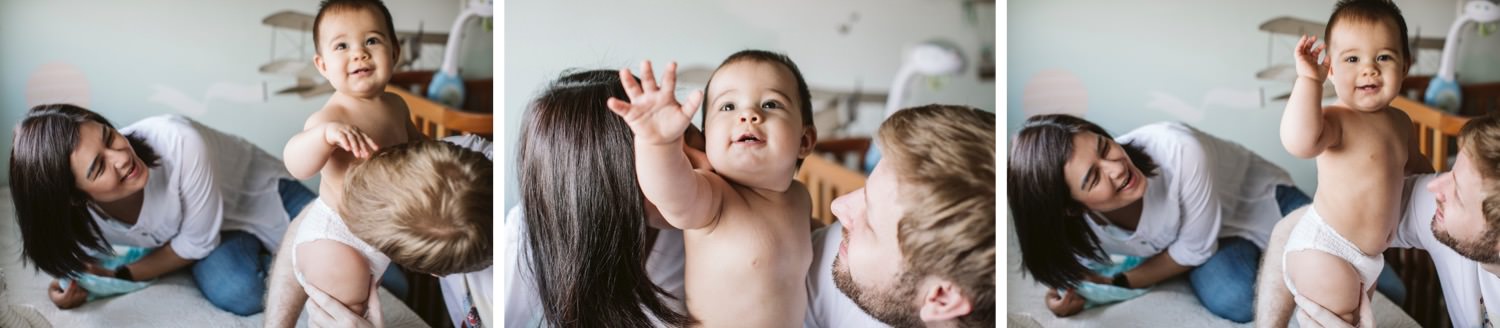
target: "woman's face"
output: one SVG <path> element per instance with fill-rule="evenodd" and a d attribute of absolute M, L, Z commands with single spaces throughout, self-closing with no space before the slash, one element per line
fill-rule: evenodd
<path fill-rule="evenodd" d="M 148 167 L 136 156 L 126 137 L 109 127 L 92 121 L 80 124 L 78 140 L 70 157 L 70 165 L 75 177 L 76 187 L 86 193 L 93 201 L 102 203 L 118 200 L 143 189 L 149 175 Z"/>
<path fill-rule="evenodd" d="M 1091 132 L 1074 134 L 1072 152 L 1064 167 L 1064 176 L 1072 197 L 1091 210 L 1101 212 L 1109 212 L 1123 207 L 1141 199 L 1146 189 L 1147 179 L 1132 163 L 1121 146 L 1113 140 Z"/>

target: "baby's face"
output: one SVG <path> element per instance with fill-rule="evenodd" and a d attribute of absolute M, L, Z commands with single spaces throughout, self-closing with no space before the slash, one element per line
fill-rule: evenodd
<path fill-rule="evenodd" d="M 1329 74 L 1340 103 L 1355 110 L 1366 112 L 1378 111 L 1387 107 L 1392 100 L 1399 95 L 1401 84 L 1407 73 L 1408 59 L 1401 53 L 1402 47 L 1395 28 L 1384 23 L 1356 21 L 1339 22 L 1332 30 L 1329 39 L 1331 62 Z"/>
<path fill-rule="evenodd" d="M 811 128 L 803 126 L 796 82 L 791 71 L 782 65 L 754 60 L 742 60 L 720 68 L 712 77 L 706 95 L 705 124 L 706 152 L 710 162 L 717 173 L 739 184 L 782 191 L 789 185 L 796 169 L 796 161 L 810 153 L 812 146 Z"/>
<path fill-rule="evenodd" d="M 385 23 L 379 13 L 364 9 L 353 9 L 326 13 L 319 27 L 319 53 L 315 58 L 315 63 L 320 72 L 338 92 L 361 98 L 370 98 L 383 94 L 385 86 L 390 77 L 396 60 L 397 46 L 394 39 L 385 28 Z"/>

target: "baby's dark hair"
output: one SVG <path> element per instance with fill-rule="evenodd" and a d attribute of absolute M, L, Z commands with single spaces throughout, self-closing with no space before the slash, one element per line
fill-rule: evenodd
<path fill-rule="evenodd" d="M 1407 27 L 1399 8 L 1391 0 L 1343 0 L 1338 2 L 1325 27 L 1324 40 L 1325 45 L 1331 44 L 1332 31 L 1335 26 L 1347 19 L 1356 22 L 1383 24 L 1390 24 L 1395 27 L 1399 37 L 1401 54 L 1408 69 L 1413 60 L 1408 39 Z M 1331 47 L 1325 46 L 1325 52 L 1332 56 Z"/>
<path fill-rule="evenodd" d="M 386 37 L 394 44 L 399 44 L 395 32 L 392 17 L 389 11 L 381 0 L 325 0 L 320 3 L 320 8 L 314 20 L 312 28 L 314 39 L 315 52 L 321 53 L 320 27 L 322 20 L 327 13 L 335 11 L 360 10 L 369 10 L 380 14 L 384 20 Z"/>
<path fill-rule="evenodd" d="M 756 61 L 766 63 L 780 64 L 788 69 L 794 78 L 798 94 L 795 100 L 799 106 L 803 127 L 814 127 L 812 112 L 812 103 L 809 88 L 802 74 L 795 63 L 787 55 L 763 50 L 748 49 L 734 53 L 723 61 L 710 76 L 710 80 L 704 85 L 705 94 L 712 82 L 712 78 L 717 72 L 730 64 L 742 61 Z M 700 109 L 702 113 L 700 124 L 706 133 L 706 122 L 710 104 L 706 94 Z M 797 164 L 798 168 L 803 160 L 798 158 Z"/>

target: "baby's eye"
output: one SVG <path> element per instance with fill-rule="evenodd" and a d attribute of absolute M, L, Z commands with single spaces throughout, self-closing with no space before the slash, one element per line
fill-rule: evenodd
<path fill-rule="evenodd" d="M 719 110 L 722 111 L 731 111 L 735 109 L 735 108 L 734 104 L 730 103 L 729 104 L 725 104 L 720 106 Z"/>
<path fill-rule="evenodd" d="M 1377 61 L 1387 61 L 1394 60 L 1394 57 L 1390 55 L 1386 54 L 1383 54 L 1376 57 Z"/>
<path fill-rule="evenodd" d="M 373 45 L 378 44 L 380 43 L 378 38 L 370 37 L 372 38 L 367 39 L 365 43 L 367 45 Z"/>
<path fill-rule="evenodd" d="M 779 102 L 773 101 L 767 101 L 761 104 L 761 108 L 766 109 L 772 109 L 783 108 L 783 107 Z"/>
<path fill-rule="evenodd" d="M 342 50 L 346 48 L 348 46 L 344 43 L 338 43 L 334 45 L 333 49 L 336 50 Z"/>
<path fill-rule="evenodd" d="M 1349 63 L 1354 63 L 1358 62 L 1358 57 L 1352 56 L 1348 57 L 1347 57 L 1342 61 Z"/>

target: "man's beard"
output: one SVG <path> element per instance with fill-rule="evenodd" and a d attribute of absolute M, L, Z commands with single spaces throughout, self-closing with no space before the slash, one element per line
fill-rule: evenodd
<path fill-rule="evenodd" d="M 919 316 L 919 312 L 917 291 L 919 282 L 916 275 L 904 270 L 898 274 L 899 278 L 895 285 L 890 288 L 877 288 L 872 291 L 861 289 L 853 280 L 847 265 L 840 255 L 835 257 L 833 272 L 833 279 L 838 289 L 845 294 L 862 310 L 876 319 L 893 327 L 923 327 L 924 323 Z"/>
<path fill-rule="evenodd" d="M 1435 238 L 1443 244 L 1451 248 L 1456 252 L 1461 255 L 1477 262 L 1485 264 L 1500 264 L 1500 254 L 1495 247 L 1500 235 L 1487 228 L 1481 232 L 1481 236 L 1475 240 L 1464 242 L 1460 242 L 1447 231 L 1439 228 L 1438 221 L 1432 221 L 1431 229 Z"/>

